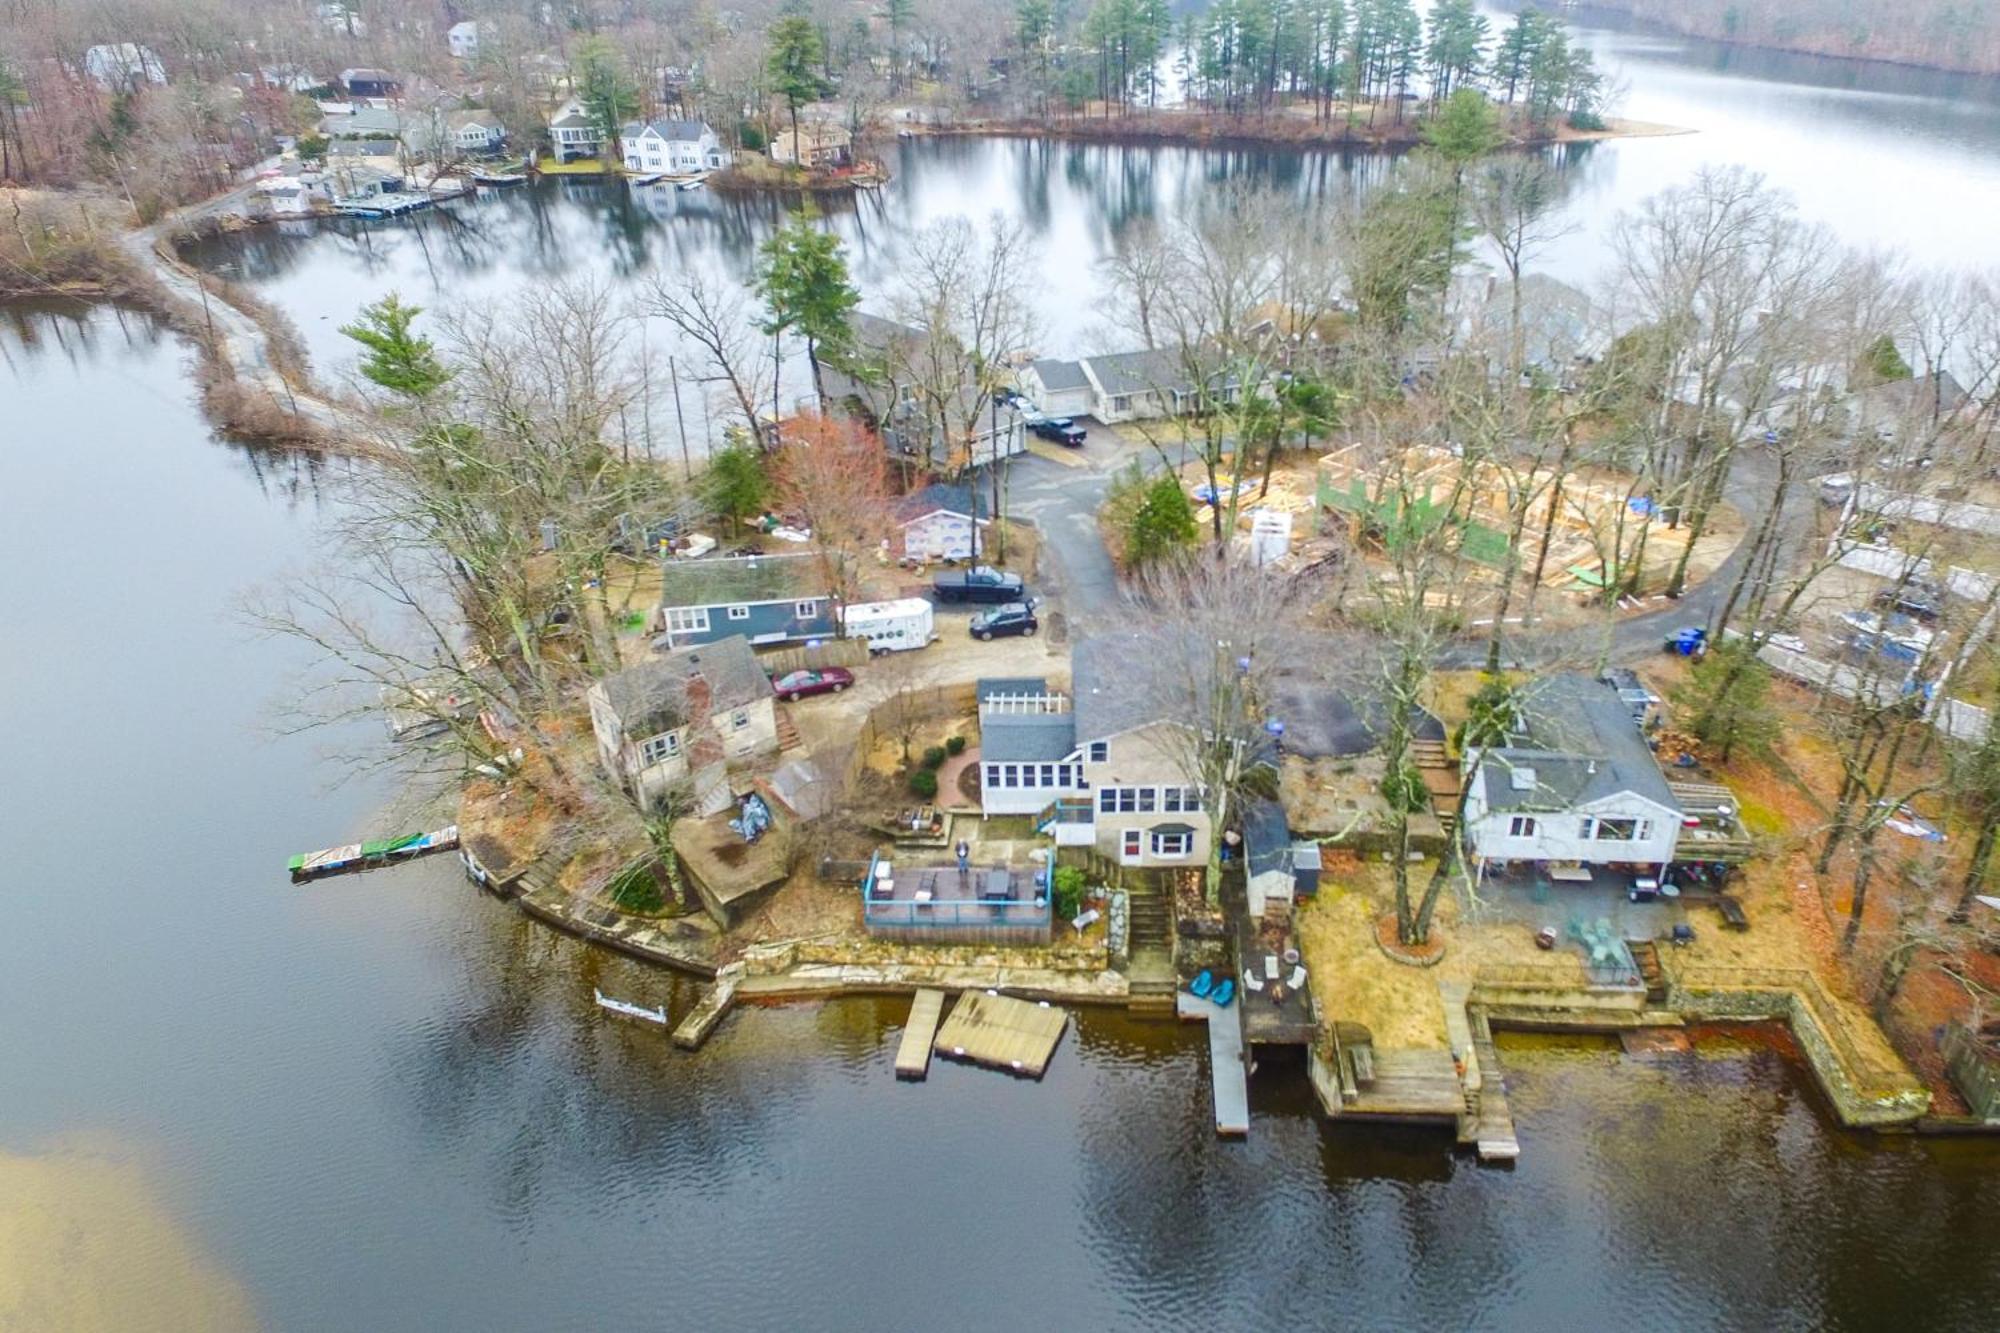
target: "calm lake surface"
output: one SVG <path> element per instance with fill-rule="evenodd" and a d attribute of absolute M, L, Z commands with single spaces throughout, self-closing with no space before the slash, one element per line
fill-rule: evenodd
<path fill-rule="evenodd" d="M 302 653 L 244 633 L 234 608 L 253 589 L 329 559 L 342 475 L 216 442 L 195 410 L 184 349 L 132 317 L 60 306 L 0 310 L 0 735 L 7 740 L 5 926 L 0 928 L 0 1156 L 103 1160 L 144 1179 L 194 1246 L 273 1328 L 1742 1328 L 1991 1328 L 2000 1298 L 2000 1149 L 1983 1143 L 1864 1139 L 1840 1133 L 1782 1050 L 1718 1039 L 1685 1056 L 1633 1058 L 1598 1043 L 1508 1040 L 1503 1054 L 1525 1154 L 1514 1171 L 1480 1170 L 1434 1133 L 1358 1133 L 1319 1122 L 1298 1068 L 1278 1062 L 1253 1079 L 1250 1139 L 1213 1139 L 1200 1034 L 1085 1010 L 1039 1085 L 941 1063 L 924 1085 L 898 1085 L 891 1071 L 901 1000 L 740 1012 L 696 1055 L 594 1012 L 590 989 L 685 1007 L 684 983 L 549 933 L 470 889 L 447 859 L 295 889 L 281 871 L 290 853 L 419 822 L 387 774 L 351 778 L 333 756 L 373 744 L 374 725 L 301 737 L 274 732 Z M 1899 243 L 1936 262 L 1993 262 L 2000 189 L 2000 105 L 1989 86 L 1835 66 L 1737 57 L 1602 33 L 1634 84 L 1625 114 L 1701 127 L 1702 136 L 1603 145 L 1574 157 L 1577 207 L 1596 220 L 1708 160 L 1748 160 L 1856 242 Z M 501 295 L 537 276 L 747 263 L 770 209 L 669 193 L 666 219 L 633 208 L 615 191 L 501 195 L 411 225 L 244 238 L 211 252 L 296 315 L 324 366 L 346 360 L 330 325 L 392 286 L 427 303 Z M 1347 187 L 1338 159 L 956 141 L 902 146 L 897 182 L 841 219 L 873 295 L 910 224 L 955 210 L 1018 212 L 1042 237 L 1049 348 L 1091 347 L 1091 262 L 1135 216 L 1194 208 L 1215 184 L 1248 174 L 1312 193 Z M 1602 242 L 1580 233 L 1560 262 L 1588 267 Z M 1979 99 L 1959 107 L 1909 84 Z"/>

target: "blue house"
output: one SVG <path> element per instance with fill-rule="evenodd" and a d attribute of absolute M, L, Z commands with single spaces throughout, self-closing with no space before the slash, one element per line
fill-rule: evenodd
<path fill-rule="evenodd" d="M 835 636 L 838 631 L 838 609 L 815 555 L 803 553 L 696 559 L 670 558 L 664 564 L 660 613 L 657 622 L 663 633 L 657 646 L 674 649 L 713 642 L 740 634 L 756 646 Z"/>

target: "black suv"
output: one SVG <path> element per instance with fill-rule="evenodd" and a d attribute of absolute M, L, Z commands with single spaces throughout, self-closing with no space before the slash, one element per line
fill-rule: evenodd
<path fill-rule="evenodd" d="M 1034 636 L 1040 627 L 1032 603 L 1018 602 L 999 606 L 975 616 L 970 622 L 970 632 L 977 640 L 988 641 L 998 636 Z"/>

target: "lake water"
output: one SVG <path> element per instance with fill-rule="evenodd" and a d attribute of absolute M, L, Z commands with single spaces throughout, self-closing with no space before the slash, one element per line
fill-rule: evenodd
<path fill-rule="evenodd" d="M 72 1178 L 63 1225 L 146 1237 L 134 1263 L 187 1269 L 202 1291 L 169 1289 L 99 1326 L 160 1326 L 176 1311 L 235 1309 L 277 1328 L 1648 1328 L 1990 1328 L 2000 1293 L 2000 1146 L 1844 1135 L 1783 1050 L 1718 1039 L 1685 1056 L 1633 1058 L 1598 1043 L 1508 1040 L 1503 1054 L 1525 1154 L 1515 1170 L 1481 1170 L 1433 1132 L 1358 1132 L 1317 1119 L 1298 1069 L 1278 1062 L 1253 1079 L 1250 1139 L 1214 1140 L 1199 1033 L 1084 1011 L 1039 1085 L 941 1063 L 924 1085 L 897 1084 L 891 1071 L 901 1000 L 739 1012 L 699 1054 L 595 1013 L 590 989 L 685 1008 L 686 983 L 552 934 L 469 888 L 446 859 L 294 889 L 281 870 L 290 853 L 420 823 L 386 775 L 349 777 L 334 756 L 373 744 L 374 725 L 299 737 L 274 728 L 305 659 L 294 645 L 247 636 L 234 609 L 254 588 L 329 559 L 342 474 L 216 442 L 195 410 L 184 350 L 137 318 L 65 307 L 12 307 L 0 319 L 0 644 L 0 730 L 7 752 L 5 927 L 0 929 L 0 1180 Z M 2000 135 L 1993 96 L 1961 109 L 1881 81 L 1838 89 L 1818 63 L 1744 62 L 1607 33 L 1634 79 L 1627 115 L 1686 123 L 1716 105 L 1700 137 L 1604 145 L 1576 157 L 1579 205 L 1599 214 L 1708 159 L 1749 153 L 1852 239 L 1921 245 L 1930 259 L 1990 261 Z M 659 221 L 612 200 L 546 193 L 473 203 L 488 243 L 463 245 L 442 214 L 411 226 L 242 240 L 217 253 L 299 317 L 324 365 L 346 356 L 326 327 L 390 286 L 425 301 L 499 295 L 529 276 L 698 262 L 743 266 L 769 214 L 755 203 Z M 840 221 L 876 291 L 910 222 L 955 208 L 1018 210 L 1043 238 L 1050 347 L 1082 351 L 1091 321 L 1090 261 L 1135 216 L 1197 206 L 1208 185 L 1248 173 L 1310 192 L 1344 187 L 1337 159 L 954 141 L 903 146 L 895 184 Z M 6 1306 L 22 1253 L 49 1254 L 73 1291 L 89 1289 L 83 1246 L 53 1244 L 0 1256 L 0 1326 L 62 1326 Z"/>

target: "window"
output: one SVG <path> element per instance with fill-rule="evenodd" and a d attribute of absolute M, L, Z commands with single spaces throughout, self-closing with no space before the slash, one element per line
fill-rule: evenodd
<path fill-rule="evenodd" d="M 1055 768 L 1054 764 L 1041 764 L 1040 769 L 1040 785 L 1044 787 L 1051 787 L 1056 785 Z"/>
<path fill-rule="evenodd" d="M 1117 395 L 1112 398 L 1112 410 L 1121 413 L 1128 411 L 1131 405 L 1131 399 L 1129 395 Z"/>
<path fill-rule="evenodd" d="M 1168 787 L 1161 790 L 1161 808 L 1164 812 L 1175 813 L 1182 811 L 1182 788 Z"/>
<path fill-rule="evenodd" d="M 1137 808 L 1137 789 L 1127 787 L 1109 788 L 1109 794 L 1113 798 L 1116 811 L 1123 813 L 1134 812 Z"/>
<path fill-rule="evenodd" d="M 1108 742 L 1102 741 L 1093 741 L 1088 748 L 1088 762 L 1095 763 L 1108 762 Z"/>
<path fill-rule="evenodd" d="M 640 750 L 643 765 L 649 767 L 662 763 L 678 754 L 680 746 L 677 733 L 668 732 L 649 738 L 641 743 Z"/>
<path fill-rule="evenodd" d="M 666 613 L 666 623 L 669 633 L 678 634 L 707 632 L 710 628 L 709 613 L 707 607 L 681 607 L 668 609 Z"/>
<path fill-rule="evenodd" d="M 1151 813 L 1155 811 L 1156 805 L 1156 789 L 1151 787 L 1136 788 L 1137 804 L 1137 811 L 1143 813 Z"/>
<path fill-rule="evenodd" d="M 732 729 L 739 730 L 747 728 L 750 724 L 750 715 L 748 709 L 738 709 L 732 715 L 731 721 Z"/>
<path fill-rule="evenodd" d="M 729 621 L 747 621 L 751 615 L 748 605 L 734 605 L 727 608 L 726 616 Z"/>
<path fill-rule="evenodd" d="M 1116 789 L 1107 787 L 1098 789 L 1098 812 L 1107 814 L 1116 812 Z"/>
<path fill-rule="evenodd" d="M 1650 820 L 1642 820 L 1637 823 L 1636 840 L 1644 841 L 1649 839 L 1652 835 L 1652 826 Z"/>
<path fill-rule="evenodd" d="M 1016 764 L 1005 764 L 1003 768 L 1003 786 L 1011 788 L 1019 786 L 1019 770 Z"/>
<path fill-rule="evenodd" d="M 819 613 L 819 604 L 817 600 L 805 600 L 795 603 L 794 612 L 796 617 L 800 619 L 812 619 L 817 617 Z"/>
<path fill-rule="evenodd" d="M 1596 840 L 1631 841 L 1638 835 L 1638 823 L 1637 819 L 1621 818 L 1601 818 L 1596 821 L 1595 836 Z"/>
<path fill-rule="evenodd" d="M 1037 766 L 1033 764 L 1022 764 L 1021 768 L 1022 784 L 1023 788 L 1033 788 L 1038 785 L 1036 780 Z"/>
<path fill-rule="evenodd" d="M 1000 786 L 1001 772 L 1000 764 L 987 764 L 985 768 L 985 785 L 989 788 L 996 788 Z"/>
<path fill-rule="evenodd" d="M 1536 822 L 1533 817 L 1521 816 L 1513 816 L 1510 821 L 1508 837 L 1533 837 L 1536 833 Z"/>
<path fill-rule="evenodd" d="M 1191 850 L 1192 834 L 1177 832 L 1155 832 L 1152 836 L 1153 855 L 1164 857 L 1186 857 Z"/>
<path fill-rule="evenodd" d="M 1121 842 L 1121 860 L 1128 862 L 1136 861 L 1141 856 L 1142 835 L 1140 830 L 1130 829 L 1123 832 Z"/>

